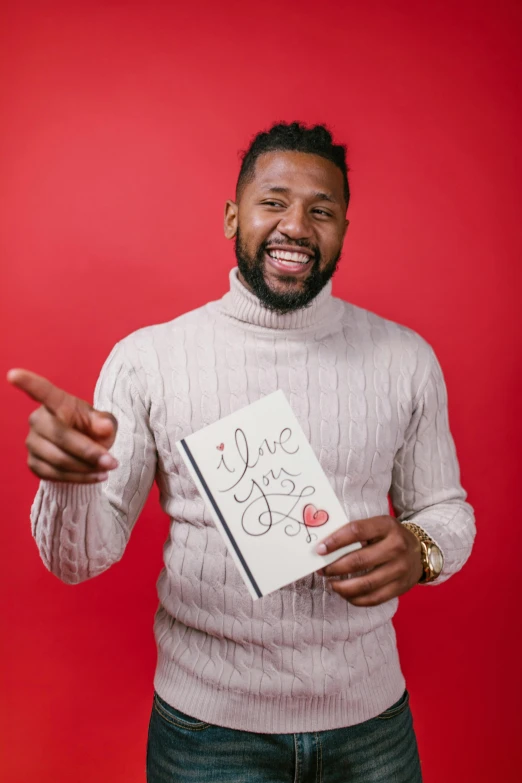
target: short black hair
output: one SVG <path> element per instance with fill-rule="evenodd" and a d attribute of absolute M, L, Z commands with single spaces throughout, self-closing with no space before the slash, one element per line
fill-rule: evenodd
<path fill-rule="evenodd" d="M 344 197 L 348 206 L 350 195 L 349 185 L 347 176 L 349 169 L 346 162 L 346 146 L 339 144 L 334 144 L 331 132 L 324 124 L 308 127 L 299 122 L 274 124 L 269 130 L 258 133 L 252 140 L 247 150 L 241 153 L 242 162 L 236 186 L 236 199 L 239 195 L 244 185 L 253 179 L 257 158 L 264 153 L 275 151 L 298 151 L 318 155 L 334 163 L 340 170 L 343 176 L 344 190 Z"/>

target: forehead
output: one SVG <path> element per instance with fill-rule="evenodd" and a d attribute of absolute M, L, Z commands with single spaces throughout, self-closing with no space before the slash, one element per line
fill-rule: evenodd
<path fill-rule="evenodd" d="M 292 151 L 274 151 L 261 154 L 256 162 L 254 177 L 251 183 L 256 189 L 270 188 L 271 186 L 286 187 L 293 191 L 304 190 L 329 192 L 339 202 L 344 202 L 344 186 L 342 172 L 334 163 L 318 155 L 308 153 Z"/>

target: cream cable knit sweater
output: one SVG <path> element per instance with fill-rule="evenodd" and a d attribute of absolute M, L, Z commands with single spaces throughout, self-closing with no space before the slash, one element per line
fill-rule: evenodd
<path fill-rule="evenodd" d="M 398 604 L 397 598 L 374 608 L 356 608 L 331 590 L 326 579 L 315 574 L 253 602 L 178 453 L 174 441 L 278 389 L 282 388 L 350 519 L 388 514 L 388 492 L 400 521 L 414 520 L 436 540 L 446 556 L 444 570 L 435 585 L 459 570 L 470 554 L 475 532 L 473 509 L 466 501 L 448 420 L 446 388 L 440 366 L 430 345 L 413 330 L 333 297 L 329 283 L 308 308 L 282 316 L 269 311 L 238 281 L 236 268 L 230 272 L 230 290 L 223 298 L 169 322 L 140 329 L 116 344 L 103 367 L 95 391 L 94 407 L 114 413 L 120 425 L 112 451 L 121 464 L 103 485 L 76 485 L 42 481 L 31 510 L 32 530 L 46 567 L 70 585 L 100 574 L 120 559 L 154 480 L 159 485 L 161 506 L 172 520 L 158 586 L 159 604 L 154 624 L 158 655 L 154 685 L 160 696 L 175 707 L 202 720 L 242 730 L 279 733 L 326 730 L 355 724 L 376 716 L 399 698 L 406 685 L 399 664 L 392 619 Z"/>

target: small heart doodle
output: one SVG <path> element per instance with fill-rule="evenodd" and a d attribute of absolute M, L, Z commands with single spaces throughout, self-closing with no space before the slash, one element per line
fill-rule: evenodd
<path fill-rule="evenodd" d="M 223 451 L 225 446 L 224 447 L 224 443 L 222 443 L 215 447 L 219 450 L 222 451 Z"/>
<path fill-rule="evenodd" d="M 329 514 L 324 510 L 319 510 L 312 504 L 307 504 L 303 510 L 303 516 L 304 522 L 307 527 L 317 527 L 326 524 L 329 518 Z"/>

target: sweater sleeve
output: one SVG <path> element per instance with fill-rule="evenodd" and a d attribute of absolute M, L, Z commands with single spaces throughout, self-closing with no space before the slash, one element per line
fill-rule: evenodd
<path fill-rule="evenodd" d="M 475 518 L 472 506 L 466 502 L 467 494 L 460 482 L 460 471 L 454 442 L 449 428 L 447 392 L 442 370 L 433 349 L 429 346 L 429 364 L 425 378 L 415 398 L 412 416 L 407 429 L 404 442 L 395 456 L 390 493 L 391 500 L 399 522 L 410 521 L 422 527 L 441 549 L 444 557 L 444 567 L 439 577 L 428 585 L 440 584 L 462 568 L 470 554 L 475 536 Z"/>
<path fill-rule="evenodd" d="M 79 484 L 42 480 L 31 508 L 31 523 L 32 533 L 45 566 L 65 583 L 75 584 L 96 576 L 121 559 L 133 527 L 142 509 L 154 480 L 156 468 L 156 450 L 153 435 L 150 428 L 145 391 L 137 372 L 128 358 L 126 341 L 122 341 L 113 348 L 102 369 L 94 393 L 94 406 L 97 410 L 112 412 L 118 421 L 117 435 L 111 451 L 119 463 L 105 482 L 96 484 Z"/>

